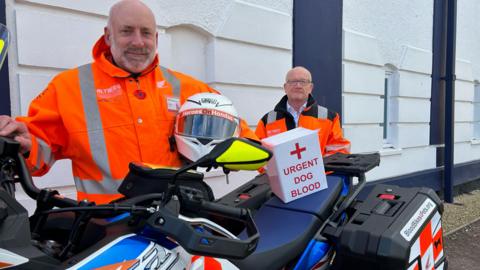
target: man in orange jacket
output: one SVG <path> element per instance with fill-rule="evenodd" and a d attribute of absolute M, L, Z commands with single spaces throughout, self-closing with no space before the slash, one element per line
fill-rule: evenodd
<path fill-rule="evenodd" d="M 115 4 L 110 11 L 108 23 L 104 30 L 104 34 L 96 43 L 93 49 L 94 62 L 80 67 L 62 72 L 51 81 L 45 90 L 32 101 L 27 117 L 20 117 L 14 120 L 8 116 L 0 116 L 0 136 L 12 137 L 20 143 L 22 151 L 28 155 L 27 162 L 33 175 L 40 176 L 46 173 L 57 159 L 71 159 L 78 200 L 87 200 L 99 203 L 105 203 L 121 197 L 117 190 L 128 170 L 128 164 L 132 161 L 139 161 L 167 166 L 181 166 L 180 156 L 172 144 L 174 119 L 181 104 L 191 95 L 203 92 L 217 92 L 206 84 L 186 75 L 160 66 L 157 54 L 157 37 L 156 24 L 153 12 L 139 0 L 122 0 Z M 256 139 L 255 135 L 242 119 L 240 136 Z"/>
<path fill-rule="evenodd" d="M 350 143 L 347 139 L 343 138 L 339 115 L 335 112 L 331 111 L 324 107 L 318 105 L 311 94 L 313 87 L 311 74 L 305 67 L 295 67 L 287 73 L 284 88 L 286 94 L 275 107 L 274 110 L 264 115 L 258 123 L 255 133 L 261 139 L 298 127 L 302 127 L 313 130 L 318 129 L 318 134 L 322 155 L 327 156 L 338 152 L 345 153 L 349 153 L 350 149 Z"/>

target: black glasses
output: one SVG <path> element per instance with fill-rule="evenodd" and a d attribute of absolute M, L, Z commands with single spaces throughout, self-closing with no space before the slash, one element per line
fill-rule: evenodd
<path fill-rule="evenodd" d="M 307 80 L 294 80 L 290 81 L 287 81 L 286 84 L 290 86 L 294 86 L 297 85 L 302 86 L 302 87 L 307 85 L 311 83 L 311 81 Z"/>

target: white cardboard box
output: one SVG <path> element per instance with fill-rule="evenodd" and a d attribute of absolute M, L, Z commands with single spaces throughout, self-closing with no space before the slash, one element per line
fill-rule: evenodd
<path fill-rule="evenodd" d="M 311 130 L 299 127 L 292 130 L 269 137 L 262 140 L 262 144 L 273 152 L 273 156 L 267 165 L 267 172 L 273 193 L 286 203 L 313 193 L 327 188 L 327 182 L 319 143 L 317 130 Z"/>

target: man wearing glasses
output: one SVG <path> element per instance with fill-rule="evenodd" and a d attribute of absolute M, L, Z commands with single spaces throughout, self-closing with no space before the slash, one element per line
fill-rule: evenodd
<path fill-rule="evenodd" d="M 306 68 L 298 66 L 287 72 L 284 87 L 286 95 L 280 101 L 273 110 L 263 116 L 258 123 L 255 134 L 261 139 L 275 135 L 297 127 L 301 127 L 313 130 L 318 130 L 319 140 L 323 157 L 339 152 L 344 153 L 349 153 L 350 147 L 350 142 L 343 137 L 341 127 L 339 114 L 317 104 L 311 94 L 313 87 L 311 74 Z"/>

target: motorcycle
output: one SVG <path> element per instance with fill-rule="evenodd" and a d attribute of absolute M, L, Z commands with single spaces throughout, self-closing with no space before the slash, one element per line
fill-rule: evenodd
<path fill-rule="evenodd" d="M 21 269 L 311 269 L 446 269 L 447 265 L 443 248 L 441 224 L 442 203 L 434 192 L 428 189 L 408 189 L 378 184 L 364 201 L 357 196 L 366 184 L 365 173 L 379 164 L 379 154 L 334 155 L 324 159 L 325 170 L 335 172 L 327 176 L 328 188 L 285 204 L 270 192 L 267 175 L 261 175 L 216 201 L 210 188 L 203 181 L 203 175 L 191 170 L 200 167 L 212 168 L 221 167 L 226 172 L 233 170 L 256 170 L 264 166 L 272 155 L 268 150 L 247 140 L 232 138 L 216 145 L 210 153 L 197 161 L 177 170 L 157 168 L 144 164 L 130 164 L 130 171 L 118 190 L 125 198 L 103 205 L 75 201 L 61 196 L 57 191 L 36 188 L 20 153 L 18 143 L 6 138 L 0 138 L 0 268 L 14 267 Z M 18 181 L 27 194 L 38 202 L 35 213 L 29 218 L 26 210 L 14 199 L 13 184 Z M 358 183 L 354 185 L 354 177 L 358 178 Z"/>

